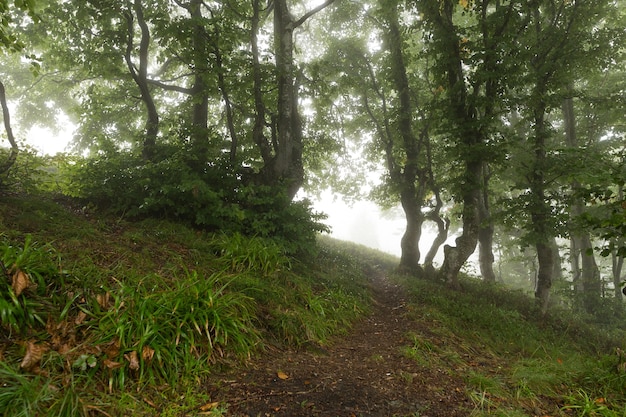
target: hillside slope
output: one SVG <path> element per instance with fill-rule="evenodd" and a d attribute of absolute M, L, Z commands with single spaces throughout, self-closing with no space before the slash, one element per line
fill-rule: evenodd
<path fill-rule="evenodd" d="M 98 215 L 66 201 L 21 196 L 4 199 L 0 204 L 0 253 L 5 268 L 0 287 L 0 416 L 132 415 L 143 416 L 249 415 L 382 416 L 546 416 L 569 415 L 626 416 L 626 362 L 624 329 L 603 329 L 585 324 L 561 312 L 542 320 L 528 296 L 467 279 L 461 291 L 451 291 L 440 284 L 392 274 L 395 258 L 360 247 L 324 238 L 299 259 L 286 257 L 274 242 L 257 238 L 208 234 L 165 221 L 153 220 L 130 221 Z"/>

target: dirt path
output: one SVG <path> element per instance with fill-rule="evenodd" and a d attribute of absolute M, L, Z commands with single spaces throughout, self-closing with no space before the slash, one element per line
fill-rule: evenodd
<path fill-rule="evenodd" d="M 412 345 L 407 333 L 412 331 L 422 335 L 417 323 L 408 317 L 405 299 L 401 288 L 388 282 L 383 275 L 371 278 L 374 301 L 372 314 L 356 324 L 348 336 L 339 339 L 326 350 L 288 351 L 275 352 L 264 356 L 239 375 L 222 375 L 210 389 L 212 400 L 229 404 L 228 416 L 347 416 L 397 416 L 444 417 L 466 416 L 472 408 L 464 392 L 462 377 L 449 370 L 423 366 L 408 358 L 401 348 Z"/>

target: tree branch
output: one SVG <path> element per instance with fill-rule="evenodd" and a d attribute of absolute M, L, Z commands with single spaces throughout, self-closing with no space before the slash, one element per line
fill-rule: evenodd
<path fill-rule="evenodd" d="M 336 1 L 334 0 L 327 0 L 327 1 L 311 10 L 303 15 L 303 16 L 293 23 L 293 27 L 294 29 L 300 26 L 301 25 L 312 16 L 330 5 Z"/>

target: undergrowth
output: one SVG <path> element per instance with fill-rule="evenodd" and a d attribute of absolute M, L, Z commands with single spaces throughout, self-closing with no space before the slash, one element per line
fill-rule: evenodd
<path fill-rule="evenodd" d="M 322 242 L 312 258 L 294 258 L 276 241 L 261 237 L 200 232 L 176 223 L 151 219 L 133 222 L 111 217 L 100 217 L 66 199 L 61 202 L 25 196 L 7 199 L 0 206 L 0 258 L 4 267 L 0 279 L 0 415 L 49 416 L 126 415 L 174 415 L 212 403 L 209 398 L 195 393 L 203 378 L 225 366 L 237 366 L 271 346 L 296 346 L 308 343 L 325 344 L 331 336 L 346 331 L 353 321 L 368 310 L 369 298 L 364 279 L 366 273 L 356 257 Z M 215 416 L 226 410 L 217 406 L 203 408 Z"/>
<path fill-rule="evenodd" d="M 581 321 L 569 312 L 555 308 L 545 317 L 541 316 L 533 300 L 523 293 L 495 285 L 487 285 L 470 277 L 463 281 L 462 290 L 454 291 L 438 283 L 398 276 L 397 280 L 407 287 L 410 293 L 412 315 L 417 320 L 430 324 L 431 333 L 425 334 L 409 334 L 411 344 L 403 348 L 404 354 L 420 365 L 442 367 L 444 363 L 453 363 L 455 369 L 465 375 L 467 395 L 474 407 L 472 416 L 529 416 L 536 415 L 626 417 L 626 334 L 623 329 L 603 328 Z"/>

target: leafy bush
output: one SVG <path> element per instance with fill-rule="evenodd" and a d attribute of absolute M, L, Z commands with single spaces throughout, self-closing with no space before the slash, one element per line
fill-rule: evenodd
<path fill-rule="evenodd" d="M 68 188 L 70 194 L 105 210 L 131 217 L 165 217 L 205 229 L 277 239 L 289 254 L 308 253 L 315 245 L 316 234 L 328 230 L 320 221 L 325 217 L 312 211 L 310 202 L 306 200 L 290 203 L 277 190 L 267 186 L 255 185 L 244 185 L 230 169 L 218 166 L 209 166 L 202 174 L 195 171 L 188 163 L 183 152 L 179 151 L 157 162 L 146 162 L 141 157 L 128 152 L 111 155 L 104 155 L 79 161 L 73 166 L 67 165 L 74 189 Z"/>
<path fill-rule="evenodd" d="M 32 147 L 24 147 L 19 150 L 15 163 L 8 171 L 0 176 L 0 189 L 2 192 L 23 193 L 29 193 L 42 188 L 43 183 L 48 183 L 51 179 L 49 171 L 45 169 L 48 162 L 46 157 L 40 157 Z M 8 157 L 9 150 L 4 148 L 0 148 L 0 161 L 5 161 Z"/>

